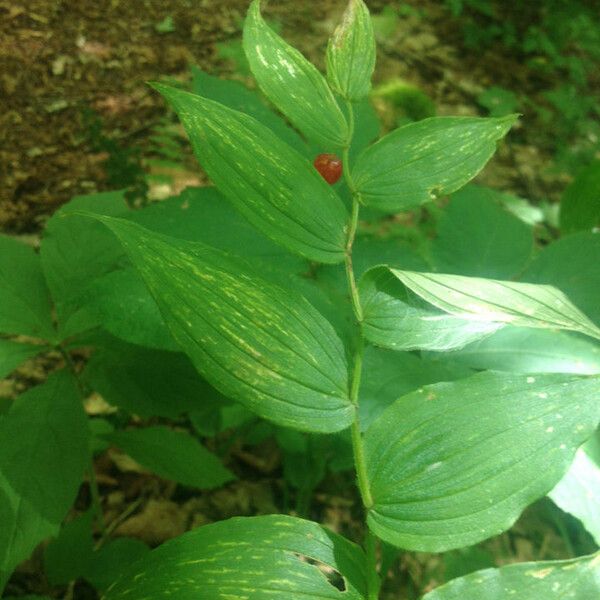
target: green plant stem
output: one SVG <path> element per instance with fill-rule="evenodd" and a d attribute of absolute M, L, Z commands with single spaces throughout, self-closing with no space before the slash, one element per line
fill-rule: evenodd
<path fill-rule="evenodd" d="M 358 405 L 364 352 L 364 338 L 362 334 L 363 313 L 353 268 L 352 251 L 358 225 L 360 204 L 360 196 L 352 178 L 349 156 L 350 143 L 354 132 L 354 118 L 352 104 L 348 101 L 347 106 L 349 129 L 349 141 L 343 152 L 343 169 L 345 181 L 352 195 L 352 206 L 351 215 L 347 231 L 345 250 L 345 269 L 356 325 L 357 334 L 352 377 L 350 391 L 350 399 L 355 408 L 355 416 L 351 428 L 351 434 L 354 460 L 357 477 L 358 486 L 363 504 L 366 510 L 373 506 L 373 500 L 370 489 L 368 477 L 363 439 L 360 428 Z M 377 569 L 377 561 L 376 552 L 377 540 L 367 527 L 365 542 L 365 549 L 367 564 L 368 600 L 377 600 L 379 595 L 380 581 Z"/>
<path fill-rule="evenodd" d="M 93 456 L 90 450 L 90 458 L 88 470 L 88 474 L 92 504 L 95 510 L 97 523 L 102 535 L 106 533 L 106 526 L 102 510 L 100 493 L 96 478 L 93 460 Z M 75 380 L 79 390 L 82 401 L 86 396 L 84 387 L 76 370 L 75 365 L 68 351 L 60 345 L 56 347 L 63 357 L 67 366 L 71 372 Z"/>

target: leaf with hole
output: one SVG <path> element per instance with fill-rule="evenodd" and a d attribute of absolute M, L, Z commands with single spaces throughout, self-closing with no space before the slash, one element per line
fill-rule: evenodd
<path fill-rule="evenodd" d="M 213 600 L 217 598 L 247 597 L 254 600 L 304 598 L 308 600 L 363 600 L 366 596 L 365 556 L 360 548 L 342 537 L 312 522 L 281 515 L 235 518 L 198 528 L 164 544 L 133 565 L 106 593 L 104 600 L 141 600 L 146 597 L 158 600 L 176 597 L 180 600 Z"/>
<path fill-rule="evenodd" d="M 368 524 L 372 531 L 384 540 L 404 549 L 431 552 L 440 552 L 476 543 L 507 530 L 527 506 L 544 495 L 559 481 L 570 466 L 577 448 L 591 436 L 600 420 L 600 406 L 597 401 L 600 388 L 600 378 L 581 378 L 563 375 L 514 375 L 485 372 L 455 382 L 434 384 L 402 397 L 382 414 L 370 427 L 365 438 L 368 477 L 373 503 L 368 512 Z"/>
<path fill-rule="evenodd" d="M 516 120 L 516 116 L 512 115 L 507 117 L 486 119 L 474 117 L 434 117 L 404 126 L 388 134 L 363 152 L 357 159 L 353 173 L 355 186 L 364 204 L 383 211 L 395 212 L 413 209 L 439 196 L 451 193 L 457 190 L 477 175 L 496 151 L 496 143 L 504 137 Z"/>

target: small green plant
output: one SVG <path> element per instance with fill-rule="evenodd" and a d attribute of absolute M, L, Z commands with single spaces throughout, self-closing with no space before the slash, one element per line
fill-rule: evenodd
<path fill-rule="evenodd" d="M 74 199 L 49 220 L 39 254 L 9 237 L 0 237 L 0 275 L 5 283 L 0 306 L 0 375 L 39 353 L 54 352 L 57 369 L 48 379 L 11 402 L 0 418 L 0 590 L 40 541 L 53 537 L 43 556 L 48 583 L 59 586 L 82 577 L 103 593 L 104 600 L 317 598 L 380 599 L 385 575 L 398 551 L 446 553 L 449 582 L 425 594 L 424 600 L 564 598 L 590 600 L 600 593 L 600 557 L 590 537 L 570 559 L 515 564 L 468 573 L 468 565 L 491 566 L 489 554 L 468 547 L 509 529 L 526 507 L 548 494 L 556 504 L 579 519 L 596 542 L 600 541 L 599 496 L 585 486 L 599 486 L 600 474 L 593 437 L 599 422 L 600 242 L 595 233 L 599 213 L 578 202 L 579 191 L 568 190 L 560 222 L 570 234 L 534 254 L 534 226 L 542 219 L 527 201 L 468 183 L 482 170 L 517 118 L 434 117 L 406 125 L 374 142 L 366 101 L 375 64 L 375 45 L 369 11 L 362 0 L 351 1 L 327 48 L 327 78 L 264 23 L 257 0 L 253 1 L 244 27 L 244 50 L 260 89 L 294 128 L 238 82 L 218 82 L 196 70 L 192 92 L 159 83 L 153 85 L 177 112 L 204 170 L 218 188 L 188 189 L 178 197 L 132 211 L 119 191 Z M 232 427 L 257 440 L 272 434 L 282 449 L 284 475 L 296 495 L 296 512 L 310 516 L 311 491 L 331 472 L 352 469 L 365 518 L 364 537 L 357 542 L 308 519 L 285 515 L 239 517 L 200 527 L 151 550 L 137 540 L 111 537 L 118 521 L 106 524 L 92 457 L 113 444 L 148 469 L 187 488 L 215 489 L 237 478 L 226 462 L 227 444 L 200 443 Z M 425 257 L 394 236 L 389 215 L 420 211 L 438 201 L 440 217 Z M 93 389 L 121 411 L 118 419 L 87 417 L 81 402 Z M 64 524 L 86 473 L 91 501 L 84 513 Z M 592 197 L 596 173 L 589 171 L 576 186 Z M 130 415 L 154 419 L 151 426 L 126 426 Z M 94 349 L 83 370 L 75 350 Z"/>

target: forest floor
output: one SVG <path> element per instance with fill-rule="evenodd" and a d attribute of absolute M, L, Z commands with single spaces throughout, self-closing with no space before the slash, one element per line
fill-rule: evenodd
<path fill-rule="evenodd" d="M 163 100 L 145 82 L 166 76 L 188 80 L 192 63 L 212 74 L 231 74 L 232 67 L 217 45 L 237 40 L 248 0 L 106 0 L 100 1 L 0 0 L 0 192 L 0 231 L 35 241 L 49 215 L 74 196 L 108 189 L 112 186 L 105 168 L 106 152 L 93 147 L 86 111 L 93 110 L 102 122 L 102 134 L 122 148 L 135 148 L 146 158 L 153 127 L 167 114 Z M 422 89 L 434 101 L 438 115 L 484 115 L 475 98 L 486 88 L 496 85 L 534 96 L 546 83 L 523 66 L 519 58 L 497 50 L 469 51 L 464 47 L 461 31 L 451 24 L 442 2 L 412 0 L 413 11 L 402 16 L 379 47 L 375 84 L 399 78 Z M 154 546 L 194 526 L 235 515 L 262 514 L 280 511 L 281 466 L 276 450 L 269 441 L 250 450 L 239 447 L 234 456 L 247 476 L 221 490 L 193 497 L 179 496 L 174 486 L 145 473 L 113 454 L 105 454 L 96 465 L 108 519 L 121 519 L 116 534 L 135 536 Z M 570 177 L 552 170 L 552 157 L 545 143 L 547 132 L 523 110 L 524 117 L 481 177 L 486 184 L 536 201 L 557 202 Z M 318 3 L 281 0 L 271 2 L 265 14 L 281 24 L 281 33 L 322 68 L 326 40 L 344 8 L 345 0 L 324 0 Z M 561 538 L 527 517 L 510 532 L 491 541 L 490 550 L 519 560 L 540 559 L 540 546 L 558 556 L 563 551 Z M 328 481 L 317 491 L 310 515 L 338 530 L 360 532 L 360 510 L 354 498 L 335 494 L 340 481 Z M 395 587 L 429 589 L 438 583 L 440 560 L 434 555 L 414 555 L 404 559 L 394 573 Z M 33 559 L 12 581 L 12 593 L 35 592 L 40 562 Z M 189 170 L 178 185 L 200 181 L 190 152 L 184 160 Z M 28 381 L 43 378 L 45 365 L 36 363 Z M 94 598 L 92 591 L 83 587 L 74 591 L 74 598 Z M 368 3 L 375 14 L 390 3 L 374 0 Z M 532 528 L 541 531 L 539 543 L 530 541 Z"/>

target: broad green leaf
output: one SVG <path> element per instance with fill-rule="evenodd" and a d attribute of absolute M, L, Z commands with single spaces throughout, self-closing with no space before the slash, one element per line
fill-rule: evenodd
<path fill-rule="evenodd" d="M 368 523 L 373 532 L 384 540 L 404 549 L 432 552 L 438 552 L 473 544 L 507 530 L 527 506 L 547 493 L 567 471 L 577 448 L 593 433 L 600 419 L 600 406 L 597 400 L 600 389 L 600 379 L 555 375 L 524 376 L 485 372 L 455 382 L 435 384 L 402 397 L 382 414 L 368 430 L 365 439 L 368 476 L 374 504 L 369 510 Z"/>
<path fill-rule="evenodd" d="M 186 188 L 179 196 L 149 205 L 143 209 L 130 213 L 129 219 L 155 232 L 190 241 L 196 241 L 249 259 L 270 262 L 287 271 L 303 273 L 310 267 L 308 262 L 275 243 L 250 224 L 214 186 L 200 188 Z"/>
<path fill-rule="evenodd" d="M 0 235 L 0 287 L 2 291 L 0 295 L 0 333 L 30 336 L 49 340 L 54 338 L 54 331 L 49 294 L 41 268 L 39 256 L 30 247 L 7 236 Z"/>
<path fill-rule="evenodd" d="M 58 531 L 58 524 L 50 522 L 39 514 L 27 500 L 14 491 L 0 471 L 0 522 L 2 526 L 0 530 L 0 594 L 13 571 L 23 560 L 27 559 L 38 544 Z"/>
<path fill-rule="evenodd" d="M 89 432 L 86 418 L 75 382 L 67 372 L 62 371 L 51 375 L 45 383 L 28 391 L 13 402 L 9 412 L 0 419 L 0 470 L 14 491 L 25 499 L 45 518 L 53 522 L 61 522 L 76 497 L 85 469 L 89 463 Z"/>
<path fill-rule="evenodd" d="M 129 412 L 146 418 L 156 416 L 175 418 L 200 406 L 212 396 L 219 394 L 201 378 L 186 355 L 180 353 L 149 350 L 115 340 L 99 345 L 85 369 L 84 376 L 90 387 L 100 393 L 107 402 Z"/>
<path fill-rule="evenodd" d="M 353 421 L 354 408 L 348 397 L 348 367 L 343 344 L 333 328 L 311 304 L 292 290 L 285 290 L 258 277 L 246 263 L 202 244 L 186 242 L 154 234 L 135 224 L 120 219 L 102 218 L 103 222 L 117 235 L 154 297 L 172 334 L 207 381 L 226 396 L 239 401 L 256 413 L 279 424 L 301 429 L 326 432 L 344 429 Z"/>
<path fill-rule="evenodd" d="M 554 285 L 566 293 L 575 305 L 584 312 L 596 323 L 600 323 L 600 267 L 600 233 L 577 233 L 557 241 L 545 247 L 531 264 L 523 275 L 523 279 L 530 282 Z"/>
<path fill-rule="evenodd" d="M 203 489 L 213 489 L 235 478 L 233 474 L 223 466 L 219 459 L 188 433 L 181 431 L 176 431 L 164 426 L 155 426 L 142 429 L 119 431 L 104 436 L 139 463 L 161 477 L 172 480 L 187 486 Z"/>
<path fill-rule="evenodd" d="M 584 448 L 580 448 L 577 452 L 574 460 L 566 474 L 548 495 L 560 508 L 578 518 L 600 547 L 600 468 Z"/>
<path fill-rule="evenodd" d="M 295 253 L 318 262 L 334 263 L 343 261 L 347 212 L 341 200 L 307 159 L 283 142 L 269 129 L 253 118 L 196 95 L 161 84 L 153 85 L 165 97 L 178 114 L 189 136 L 196 155 L 203 168 L 219 189 L 246 218 L 264 234 Z"/>
<path fill-rule="evenodd" d="M 580 174 L 565 191 L 561 199 L 560 210 L 560 226 L 563 234 L 573 233 L 579 231 L 589 231 L 600 226 L 600 161 L 596 161 L 583 170 Z"/>
<path fill-rule="evenodd" d="M 430 304 L 447 313 L 480 322 L 510 324 L 515 326 L 572 330 L 595 338 L 600 339 L 600 329 L 569 300 L 562 291 L 552 286 L 517 282 L 496 280 L 445 274 L 422 273 L 389 269 L 408 289 Z"/>
<path fill-rule="evenodd" d="M 434 117 L 404 126 L 387 135 L 364 151 L 357 159 L 353 173 L 354 182 L 363 202 L 368 206 L 390 212 L 404 211 L 417 207 L 439 196 L 454 192 L 473 178 L 485 165 L 496 150 L 496 142 L 504 137 L 516 120 L 515 115 L 501 118 L 453 117 Z"/>
<path fill-rule="evenodd" d="M 286 123 L 284 119 L 268 107 L 259 93 L 249 89 L 240 82 L 209 75 L 193 65 L 192 70 L 192 91 L 199 95 L 251 116 L 269 128 L 280 138 L 302 154 L 307 154 L 308 148 L 297 132 Z"/>
<path fill-rule="evenodd" d="M 372 346 L 368 346 L 365 350 L 361 383 L 359 394 L 359 406 L 360 424 L 362 431 L 366 430 L 383 411 L 400 397 L 425 385 L 445 381 L 452 381 L 466 377 L 473 374 L 472 370 L 460 365 L 447 361 L 436 361 L 419 358 L 415 353 L 390 351 Z"/>
<path fill-rule="evenodd" d="M 214 600 L 218 598 L 246 598 L 250 600 L 289 600 L 295 598 L 310 600 L 338 599 L 359 600 L 366 598 L 365 556 L 359 547 L 313 522 L 282 515 L 272 515 L 250 518 L 235 518 L 198 528 L 164 544 L 133 565 L 106 593 L 104 600 L 141 600 L 147 598 L 161 600 L 175 597 L 179 600 Z M 325 572 L 342 577 L 346 591 L 340 591 L 328 580 Z"/>
<path fill-rule="evenodd" d="M 0 379 L 4 378 L 21 364 L 27 360 L 36 356 L 48 348 L 45 346 L 27 344 L 4 339 L 0 339 Z"/>
<path fill-rule="evenodd" d="M 94 213 L 114 216 L 126 213 L 127 209 L 123 192 L 108 192 L 76 197 L 57 211 L 47 223 L 40 251 L 43 270 L 55 304 L 62 338 L 98 326 L 97 320 L 83 311 L 81 298 L 85 293 L 88 285 L 96 278 L 113 270 L 123 258 L 124 253 L 117 241 L 99 223 L 71 214 L 77 211 L 83 210 Z"/>
<path fill-rule="evenodd" d="M 508 565 L 497 569 L 486 569 L 452 581 L 425 595 L 422 600 L 497 600 L 506 600 L 511 597 L 520 600 L 560 600 L 564 599 L 577 600 L 591 600 L 600 596 L 600 553 L 590 556 L 563 561 L 534 562 Z"/>
<path fill-rule="evenodd" d="M 319 142 L 326 149 L 344 146 L 348 142 L 349 132 L 347 123 L 324 77 L 301 53 L 288 44 L 265 23 L 260 13 L 260 0 L 254 0 L 249 9 L 244 28 L 244 50 L 252 71 L 262 91 L 277 108 L 288 118 L 291 123 L 309 139 Z"/>
<path fill-rule="evenodd" d="M 555 330 L 547 330 L 516 327 L 506 327 L 492 335 L 449 354 L 450 358 L 461 364 L 477 369 L 527 373 L 568 373 L 584 375 L 600 375 L 600 345 L 574 334 Z"/>
<path fill-rule="evenodd" d="M 494 200 L 495 191 L 471 184 L 454 194 L 441 219 L 438 226 L 437 236 L 432 249 L 437 269 L 444 273 L 451 273 L 479 277 L 487 277 L 499 279 L 509 279 L 522 271 L 530 257 L 533 249 L 533 230 L 517 218 L 501 208 Z"/>
<path fill-rule="evenodd" d="M 402 283 L 396 275 L 396 271 L 385 267 L 377 267 L 367 272 L 361 279 L 359 289 L 364 318 L 363 331 L 366 339 L 377 345 L 399 351 L 405 351 L 418 349 L 442 351 L 459 348 L 489 335 L 502 327 L 502 323 L 493 321 L 475 320 L 466 311 L 461 314 L 443 314 L 434 306 L 425 302 Z M 397 271 L 403 274 L 407 271 Z"/>
<path fill-rule="evenodd" d="M 164 321 L 157 305 L 137 271 L 132 266 L 107 273 L 90 282 L 80 300 L 85 312 L 90 318 L 92 322 L 97 324 L 114 336 L 131 343 L 160 350 L 178 351 L 179 347 L 172 337 Z"/>
<path fill-rule="evenodd" d="M 326 57 L 327 65 L 327 78 L 331 88 L 345 98 L 351 101 L 359 101 L 368 95 L 371 85 L 371 78 L 374 70 L 376 57 L 376 47 L 372 24 L 368 8 L 362 0 L 349 0 L 347 7 L 342 17 L 341 23 L 337 26 L 328 42 Z"/>

